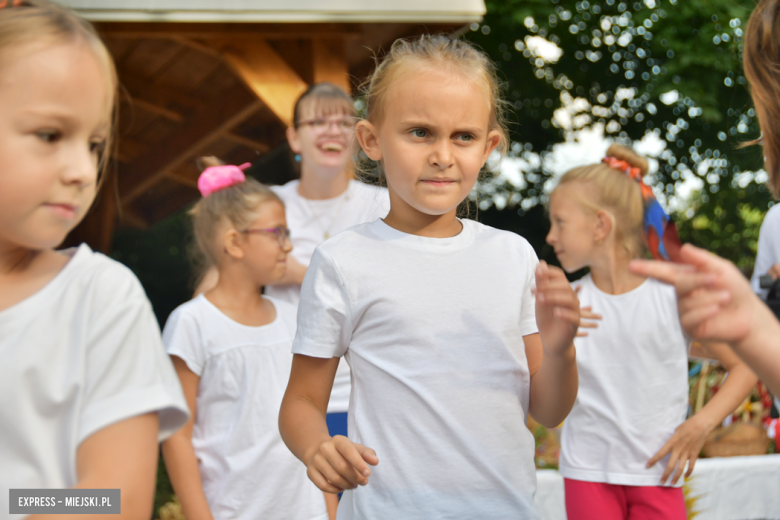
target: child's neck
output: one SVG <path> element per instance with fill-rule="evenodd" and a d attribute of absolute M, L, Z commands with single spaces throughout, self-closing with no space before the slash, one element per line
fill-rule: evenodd
<path fill-rule="evenodd" d="M 219 279 L 216 286 L 203 294 L 207 299 L 229 318 L 240 324 L 248 326 L 260 326 L 268 324 L 275 320 L 276 314 L 273 304 L 262 296 L 261 291 L 262 287 L 250 282 L 240 269 L 234 268 L 219 269 Z"/>
<path fill-rule="evenodd" d="M 346 191 L 349 185 L 349 176 L 346 170 L 342 168 L 338 170 L 328 171 L 317 171 L 303 162 L 301 166 L 301 175 L 298 188 L 298 192 L 302 197 L 312 200 L 322 200 L 331 199 L 337 197 Z"/>
<path fill-rule="evenodd" d="M 597 288 L 605 293 L 615 295 L 623 294 L 632 291 L 641 285 L 647 278 L 636 275 L 630 271 L 628 265 L 632 259 L 621 249 L 613 248 L 612 251 L 603 255 L 595 262 L 590 265 L 590 273 L 593 281 Z"/>
<path fill-rule="evenodd" d="M 457 208 L 441 215 L 430 215 L 417 210 L 401 201 L 391 190 L 390 195 L 391 207 L 389 213 L 383 220 L 388 226 L 405 233 L 432 238 L 449 238 L 457 235 L 463 230 L 463 225 L 457 218 Z"/>
<path fill-rule="evenodd" d="M 51 250 L 36 250 L 15 246 L 4 247 L 0 246 L 0 307 L 0 311 L 7 309 L 35 294 L 45 286 L 63 269 L 70 259 L 70 256 Z"/>

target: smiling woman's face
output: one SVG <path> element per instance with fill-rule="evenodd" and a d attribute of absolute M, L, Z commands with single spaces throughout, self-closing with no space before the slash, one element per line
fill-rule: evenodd
<path fill-rule="evenodd" d="M 345 111 L 324 111 L 316 98 L 303 101 L 300 109 L 299 122 L 297 128 L 291 128 L 288 132 L 288 138 L 292 151 L 301 155 L 301 160 L 307 168 L 314 169 L 321 168 L 343 170 L 352 156 L 354 141 L 354 127 L 355 119 L 352 114 Z"/>
<path fill-rule="evenodd" d="M 40 250 L 56 247 L 83 218 L 93 201 L 96 189 L 98 156 L 110 130 L 110 94 L 104 73 L 93 50 L 85 42 L 66 44 L 30 44 L 14 49 L 4 56 L 0 68 L 0 146 L 0 248 L 21 247 Z"/>

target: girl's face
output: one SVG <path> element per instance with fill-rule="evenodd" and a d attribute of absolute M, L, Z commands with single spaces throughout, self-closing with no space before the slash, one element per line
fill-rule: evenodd
<path fill-rule="evenodd" d="M 475 184 L 482 166 L 500 141 L 499 132 L 489 130 L 490 108 L 485 92 L 473 81 L 457 73 L 420 68 L 410 71 L 390 87 L 385 95 L 382 118 L 377 124 L 362 120 L 358 125 L 358 138 L 366 154 L 375 161 L 382 161 L 391 199 L 391 213 L 406 220 L 418 218 L 426 221 L 430 216 L 455 215 L 458 206 L 467 196 Z"/>
<path fill-rule="evenodd" d="M 577 198 L 573 190 L 582 190 L 582 186 L 574 183 L 567 183 L 556 188 L 550 197 L 549 212 L 551 227 L 546 239 L 547 243 L 552 246 L 559 261 L 564 270 L 568 272 L 573 272 L 592 264 L 592 260 L 598 243 L 598 218 L 592 213 L 585 210 Z"/>
<path fill-rule="evenodd" d="M 301 160 L 309 168 L 315 170 L 330 170 L 339 172 L 343 171 L 352 155 L 354 139 L 354 130 L 355 118 L 350 114 L 343 112 L 324 114 L 316 99 L 303 103 L 301 110 L 298 128 L 289 128 L 287 132 L 288 141 L 292 150 L 301 156 Z"/>
<path fill-rule="evenodd" d="M 22 247 L 37 250 L 49 249 L 57 246 L 85 215 L 94 199 L 96 189 L 98 156 L 110 130 L 110 94 L 105 76 L 93 52 L 86 43 L 48 45 L 24 45 L 5 55 L 0 66 L 0 177 L 0 248 Z"/>
<path fill-rule="evenodd" d="M 266 200 L 261 203 L 255 219 L 250 224 L 245 232 L 239 233 L 238 244 L 245 264 L 252 273 L 258 285 L 268 285 L 280 279 L 285 274 L 287 255 L 293 249 L 289 237 L 284 237 L 270 230 L 287 228 L 284 206 L 275 200 Z"/>

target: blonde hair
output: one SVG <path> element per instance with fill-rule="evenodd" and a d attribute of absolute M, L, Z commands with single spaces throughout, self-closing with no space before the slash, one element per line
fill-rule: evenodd
<path fill-rule="evenodd" d="M 743 63 L 763 135 L 763 147 L 770 188 L 776 199 L 780 194 L 780 38 L 774 33 L 780 22 L 780 0 L 761 0 L 751 15 L 745 31 L 744 44 Z M 757 140 L 746 144 L 757 144 L 762 140 Z"/>
<path fill-rule="evenodd" d="M 274 201 L 284 206 L 282 200 L 269 188 L 248 175 L 244 182 L 216 191 L 198 201 L 188 212 L 192 219 L 193 243 L 190 253 L 197 278 L 201 278 L 207 270 L 218 265 L 219 254 L 217 235 L 220 229 L 226 225 L 231 226 L 240 231 L 247 229 L 256 217 L 260 204 L 266 201 Z M 201 169 L 224 164 L 214 157 L 205 157 L 198 160 Z"/>
<path fill-rule="evenodd" d="M 45 0 L 24 0 L 11 6 L 0 9 L 0 68 L 13 48 L 36 43 L 54 45 L 76 44 L 81 43 L 86 44 L 93 52 L 104 73 L 109 97 L 107 109 L 111 124 L 111 129 L 107 138 L 105 151 L 99 159 L 98 172 L 102 182 L 113 142 L 118 79 L 115 65 L 110 53 L 90 22 L 85 20 L 72 11 Z"/>
<path fill-rule="evenodd" d="M 644 230 L 644 204 L 639 183 L 624 172 L 615 169 L 602 162 L 570 170 L 561 177 L 553 193 L 562 186 L 574 183 L 582 185 L 585 189 L 574 191 L 575 195 L 585 210 L 595 213 L 600 210 L 605 210 L 611 215 L 616 242 L 622 246 L 630 258 L 642 257 L 647 248 Z M 607 151 L 607 156 L 625 161 L 633 167 L 639 168 L 644 176 L 648 173 L 649 167 L 647 160 L 625 146 L 612 144 Z"/>
<path fill-rule="evenodd" d="M 460 74 L 473 81 L 483 89 L 489 102 L 490 116 L 488 131 L 499 131 L 501 139 L 497 149 L 503 154 L 508 148 L 508 138 L 505 103 L 501 97 L 501 85 L 497 77 L 495 66 L 488 56 L 468 42 L 442 35 L 423 35 L 414 39 L 399 39 L 394 42 L 386 55 L 377 65 L 373 73 L 361 88 L 365 107 L 365 119 L 376 125 L 381 121 L 385 108 L 386 94 L 392 84 L 409 71 L 411 66 L 416 64 Z"/>

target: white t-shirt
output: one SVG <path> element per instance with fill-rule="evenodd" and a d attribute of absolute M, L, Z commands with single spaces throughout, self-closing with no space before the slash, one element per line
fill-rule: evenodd
<path fill-rule="evenodd" d="M 564 423 L 561 443 L 560 472 L 564 477 L 577 480 L 636 486 L 658 486 L 669 456 L 647 470 L 646 463 L 665 443 L 685 419 L 688 405 L 688 343 L 680 327 L 674 287 L 649 279 L 630 292 L 618 295 L 605 294 L 596 287 L 589 274 L 571 285 L 582 287 L 578 295 L 582 307 L 591 306 L 594 312 L 603 316 L 596 329 L 587 329 L 588 336 L 575 338 L 579 376 L 579 388 L 574 407 Z"/>
<path fill-rule="evenodd" d="M 271 187 L 285 203 L 287 224 L 290 230 L 293 247 L 292 256 L 303 265 L 308 266 L 315 248 L 326 239 L 326 234 L 330 237 L 348 228 L 386 216 L 389 210 L 389 197 L 387 189 L 368 185 L 356 180 L 350 180 L 347 190 L 341 196 L 324 200 L 311 200 L 303 198 L 298 192 L 299 180 L 293 180 L 282 186 Z M 350 382 L 349 366 L 342 362 L 339 366 L 329 401 L 328 412 L 346 412 L 348 407 Z M 297 305 L 300 298 L 300 285 L 290 285 L 276 286 L 267 286 L 265 293 L 271 296 Z"/>
<path fill-rule="evenodd" d="M 188 410 L 177 376 L 161 342 L 159 329 L 150 304 L 137 278 L 124 266 L 83 246 L 67 252 L 73 255 L 64 268 L 41 290 L 12 307 L 0 312 L 0 443 L 0 518 L 22 518 L 27 515 L 8 515 L 9 488 L 67 488 L 77 484 L 76 455 L 82 442 L 96 432 L 114 423 L 150 412 L 158 412 L 160 424 L 159 440 L 164 440 L 186 422 Z"/>
<path fill-rule="evenodd" d="M 764 299 L 767 297 L 768 290 L 760 288 L 759 280 L 760 276 L 766 274 L 774 264 L 780 263 L 780 204 L 775 204 L 767 213 L 761 227 L 758 243 L 758 247 L 754 270 L 751 280 L 754 291 Z"/>
<path fill-rule="evenodd" d="M 272 323 L 258 327 L 244 326 L 227 317 L 202 295 L 178 307 L 169 318 L 163 331 L 163 339 L 169 353 L 183 359 L 191 370 L 200 377 L 192 442 L 198 460 L 204 492 L 215 520 L 233 519 L 326 520 L 327 515 L 323 493 L 306 477 L 306 467 L 297 460 L 282 441 L 278 427 L 279 410 L 291 369 L 291 346 L 295 333 L 296 309 L 294 305 L 269 298 L 275 307 L 277 316 Z"/>
<path fill-rule="evenodd" d="M 375 449 L 379 459 L 366 486 L 343 493 L 337 519 L 410 520 L 489 518 L 493 520 L 538 519 L 533 499 L 536 485 L 533 436 L 526 427 L 530 382 L 523 337 L 537 332 L 532 288 L 537 257 L 523 237 L 464 219 L 462 232 L 455 237 L 438 239 L 405 234 L 379 220 L 350 228 L 317 247 L 303 284 L 293 353 L 322 358 L 344 355 L 352 370 L 352 390 L 349 409 L 350 440 Z"/>

